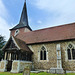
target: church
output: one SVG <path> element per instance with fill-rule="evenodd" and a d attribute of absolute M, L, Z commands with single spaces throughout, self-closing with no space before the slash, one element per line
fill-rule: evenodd
<path fill-rule="evenodd" d="M 26 2 L 25 1 L 24 5 L 20 19 L 19 23 L 14 27 L 11 29 L 10 30 L 10 37 L 6 44 L 5 45 L 2 49 L 4 52 L 4 58 L 1 60 L 0 65 L 0 72 L 10 71 L 11 72 L 15 73 L 22 72 L 24 70 L 25 66 L 29 66 L 31 70 L 32 72 L 32 70 L 45 71 L 49 71 L 51 73 L 64 73 L 66 71 L 75 71 L 75 23 L 72 23 L 58 26 L 47 28 L 36 30 L 33 31 L 29 25 L 28 23 L 27 10 L 26 6 Z"/>

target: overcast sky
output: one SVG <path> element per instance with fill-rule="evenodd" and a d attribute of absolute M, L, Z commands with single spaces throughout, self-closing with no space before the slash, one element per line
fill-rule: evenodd
<path fill-rule="evenodd" d="M 27 0 L 27 6 L 28 18 L 30 27 L 34 30 L 45 28 L 49 27 L 56 26 L 69 23 L 75 22 L 75 0 Z M 23 8 L 24 2 L 24 0 L 0 0 L 0 34 L 6 37 L 6 39 L 7 41 L 10 35 L 9 34 L 9 29 L 18 24 L 18 23 L 20 19 L 21 13 Z"/>

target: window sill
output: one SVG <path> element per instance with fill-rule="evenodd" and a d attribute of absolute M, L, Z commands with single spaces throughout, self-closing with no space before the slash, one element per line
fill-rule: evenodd
<path fill-rule="evenodd" d="M 70 61 L 75 61 L 75 60 L 67 60 Z"/>
<path fill-rule="evenodd" d="M 39 60 L 39 62 L 49 62 L 49 60 Z"/>

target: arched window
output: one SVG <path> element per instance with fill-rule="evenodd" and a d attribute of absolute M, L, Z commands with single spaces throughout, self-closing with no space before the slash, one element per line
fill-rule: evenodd
<path fill-rule="evenodd" d="M 40 51 L 40 60 L 47 60 L 46 51 L 46 49 L 43 45 Z"/>
<path fill-rule="evenodd" d="M 68 59 L 71 60 L 75 60 L 75 49 L 73 45 L 71 44 L 69 44 L 67 48 Z"/>

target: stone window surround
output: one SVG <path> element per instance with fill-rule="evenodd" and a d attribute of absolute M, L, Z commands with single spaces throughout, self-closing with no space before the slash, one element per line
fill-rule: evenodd
<path fill-rule="evenodd" d="M 75 45 L 71 42 L 69 42 L 66 48 L 65 54 L 66 58 L 65 60 L 68 61 L 75 61 L 75 59 L 72 58 L 72 49 L 71 52 L 71 60 L 68 59 L 67 49 L 68 49 L 69 44 L 71 44 L 74 48 L 75 50 Z"/>
<path fill-rule="evenodd" d="M 15 33 L 14 36 L 15 36 L 19 33 L 19 29 L 17 29 L 16 31 L 15 29 Z"/>
<path fill-rule="evenodd" d="M 48 51 L 45 45 L 42 45 L 38 51 L 38 62 L 48 62 L 49 61 L 48 58 Z M 40 51 L 43 46 L 45 47 L 46 51 L 46 60 L 40 60 Z"/>

